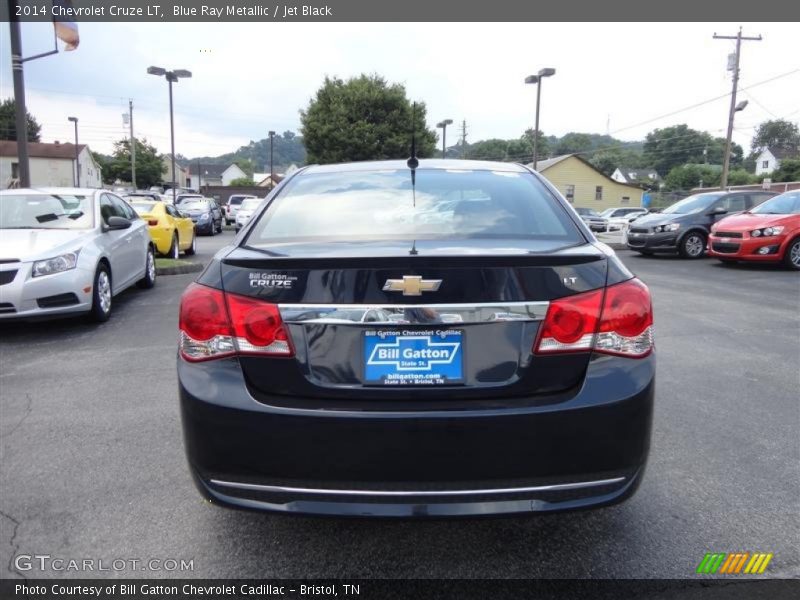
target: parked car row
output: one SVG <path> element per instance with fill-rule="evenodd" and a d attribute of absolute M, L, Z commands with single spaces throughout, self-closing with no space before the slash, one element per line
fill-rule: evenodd
<path fill-rule="evenodd" d="M 655 214 L 649 214 L 637 219 L 630 225 L 627 235 L 627 247 L 644 255 L 660 253 L 677 253 L 684 258 L 695 259 L 703 257 L 707 253 L 726 263 L 741 261 L 782 262 L 789 268 L 800 270 L 800 191 L 791 191 L 780 195 L 767 191 L 745 191 L 729 192 L 719 191 L 692 195 Z"/>
<path fill-rule="evenodd" d="M 601 232 L 618 230 L 642 216 L 648 214 L 648 209 L 640 207 L 623 207 L 609 208 L 600 213 L 591 208 L 581 207 L 574 207 L 581 218 L 593 232 Z"/>

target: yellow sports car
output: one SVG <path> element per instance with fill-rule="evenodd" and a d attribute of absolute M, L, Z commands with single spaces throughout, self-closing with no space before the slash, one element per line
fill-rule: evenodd
<path fill-rule="evenodd" d="M 181 251 L 188 255 L 194 255 L 196 251 L 196 239 L 194 225 L 191 218 L 185 216 L 173 206 L 159 201 L 145 201 L 138 200 L 129 202 L 141 218 L 147 222 L 151 239 L 154 243 L 158 252 L 166 257 L 178 259 Z"/>

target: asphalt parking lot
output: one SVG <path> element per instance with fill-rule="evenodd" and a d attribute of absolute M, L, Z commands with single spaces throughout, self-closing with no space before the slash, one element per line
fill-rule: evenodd
<path fill-rule="evenodd" d="M 762 551 L 775 553 L 766 575 L 791 578 L 800 575 L 800 357 L 800 276 L 773 267 L 727 267 L 709 259 L 694 262 L 671 258 L 644 258 L 622 250 L 623 261 L 651 287 L 655 303 L 658 376 L 653 442 L 649 468 L 638 494 L 625 504 L 597 511 L 525 517 L 416 522 L 285 517 L 220 509 L 203 502 L 189 479 L 182 447 L 174 366 L 179 295 L 194 275 L 160 277 L 154 290 L 130 290 L 117 299 L 110 322 L 93 326 L 77 319 L 44 323 L 0 325 L 0 559 L 5 577 L 80 577 L 81 572 L 15 571 L 12 557 L 21 554 L 44 554 L 69 559 L 194 559 L 193 572 L 111 571 L 110 576 L 277 577 L 606 577 L 689 578 L 706 552 Z M 233 234 L 228 230 L 223 236 L 199 239 L 200 257 L 207 258 Z"/>

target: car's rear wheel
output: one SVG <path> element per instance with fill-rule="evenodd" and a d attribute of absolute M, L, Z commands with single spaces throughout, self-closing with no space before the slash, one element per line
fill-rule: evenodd
<path fill-rule="evenodd" d="M 784 262 L 787 267 L 794 270 L 800 270 L 800 236 L 791 241 L 785 252 L 784 258 Z"/>
<path fill-rule="evenodd" d="M 112 298 L 111 277 L 109 269 L 105 263 L 100 263 L 97 268 L 94 279 L 92 307 L 89 314 L 90 319 L 96 322 L 106 322 L 110 316 L 112 307 Z"/>
<path fill-rule="evenodd" d="M 168 257 L 175 260 L 179 259 L 180 254 L 179 243 L 178 239 L 177 234 L 173 234 L 172 242 L 168 253 Z"/>
<path fill-rule="evenodd" d="M 146 259 L 146 268 L 144 277 L 137 282 L 138 288 L 147 289 L 154 287 L 156 278 L 156 272 L 154 252 L 152 247 L 148 247 Z"/>
<path fill-rule="evenodd" d="M 194 232 L 192 234 L 192 240 L 190 248 L 184 251 L 187 256 L 191 256 L 196 254 L 196 236 Z"/>
<path fill-rule="evenodd" d="M 706 238 L 701 232 L 690 232 L 684 237 L 679 246 L 679 253 L 684 258 L 695 259 L 700 258 L 704 255 L 706 246 Z"/>

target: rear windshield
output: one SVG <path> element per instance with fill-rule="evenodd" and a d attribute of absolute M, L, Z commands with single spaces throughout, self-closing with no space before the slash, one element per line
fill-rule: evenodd
<path fill-rule="evenodd" d="M 208 210 L 210 206 L 209 201 L 201 198 L 188 198 L 180 203 L 181 209 L 186 210 Z"/>
<path fill-rule="evenodd" d="M 145 214 L 149 213 L 154 209 L 155 203 L 131 202 L 131 205 L 138 214 Z"/>
<path fill-rule="evenodd" d="M 580 243 L 584 240 L 566 212 L 535 177 L 527 173 L 461 170 L 417 170 L 415 188 L 408 169 L 310 174 L 296 176 L 270 205 L 247 239 L 249 245 L 267 244 L 273 241 L 360 240 L 461 238 L 465 237 L 546 239 Z"/>

